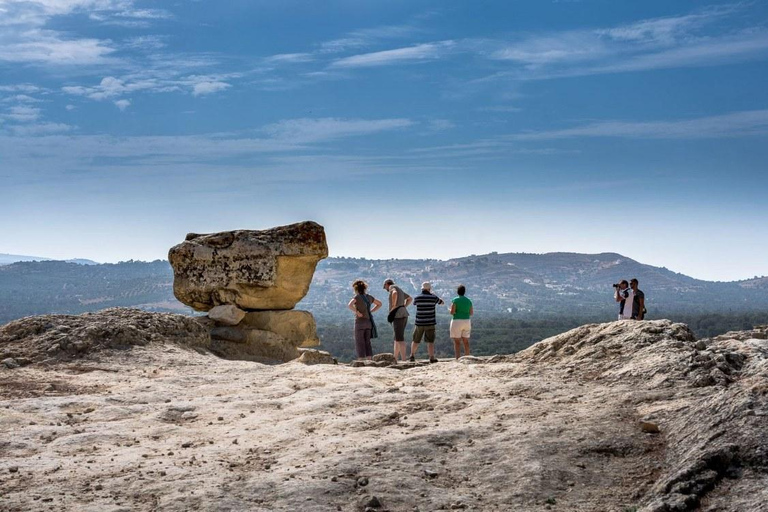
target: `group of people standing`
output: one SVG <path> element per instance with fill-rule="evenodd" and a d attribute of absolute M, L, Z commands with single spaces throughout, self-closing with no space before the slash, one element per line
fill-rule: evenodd
<path fill-rule="evenodd" d="M 383 288 L 388 294 L 388 313 L 387 320 L 392 324 L 394 333 L 394 356 L 396 361 L 406 361 L 406 348 L 405 333 L 409 316 L 408 307 L 416 305 L 415 326 L 412 337 L 410 355 L 407 359 L 413 362 L 422 339 L 426 342 L 430 364 L 436 362 L 434 345 L 436 337 L 436 326 L 437 322 L 436 307 L 446 303 L 433 293 L 431 283 L 424 281 L 420 294 L 414 297 L 405 292 L 391 278 L 383 282 Z M 372 359 L 373 353 L 371 339 L 378 337 L 378 331 L 373 314 L 383 307 L 383 303 L 371 295 L 367 293 L 368 285 L 362 280 L 356 280 L 352 286 L 355 294 L 348 304 L 348 308 L 355 314 L 354 332 L 356 352 L 359 359 Z M 472 301 L 466 297 L 466 289 L 463 284 L 457 287 L 457 296 L 451 300 L 450 313 L 452 317 L 450 325 L 450 336 L 453 341 L 456 360 L 463 354 L 470 355 L 471 318 L 474 313 Z M 639 281 L 633 278 L 630 282 L 623 280 L 614 286 L 615 291 L 614 298 L 619 304 L 618 320 L 643 320 L 646 313 L 644 293 L 638 288 Z"/>
<path fill-rule="evenodd" d="M 619 309 L 618 320 L 630 319 L 635 320 L 643 320 L 646 312 L 645 303 L 645 295 L 638 287 L 639 281 L 635 278 L 628 282 L 623 280 L 619 283 L 614 285 L 615 292 L 614 297 L 619 304 Z"/>
<path fill-rule="evenodd" d="M 406 348 L 405 333 L 409 316 L 408 307 L 412 305 L 416 306 L 415 328 L 413 332 L 410 355 L 407 360 L 415 361 L 416 353 L 422 340 L 426 341 L 430 364 L 436 362 L 434 344 L 436 337 L 436 307 L 446 303 L 432 292 L 431 282 L 423 282 L 420 294 L 414 298 L 405 292 L 391 279 L 384 280 L 383 288 L 388 294 L 388 321 L 393 324 L 394 336 L 394 355 L 396 360 L 406 360 Z M 355 294 L 347 306 L 355 315 L 355 325 L 354 329 L 356 352 L 359 359 L 371 359 L 373 355 L 371 339 L 379 336 L 373 314 L 383 307 L 383 303 L 367 293 L 368 286 L 362 279 L 352 283 Z M 470 355 L 469 341 L 471 330 L 471 318 L 474 312 L 471 300 L 465 296 L 467 290 L 463 284 L 457 288 L 457 296 L 451 302 L 450 312 L 452 316 L 450 328 L 450 336 L 453 341 L 456 360 L 460 357 L 463 348 L 464 355 Z"/>

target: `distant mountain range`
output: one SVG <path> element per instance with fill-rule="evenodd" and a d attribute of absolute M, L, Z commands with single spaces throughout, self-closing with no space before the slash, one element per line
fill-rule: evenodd
<path fill-rule="evenodd" d="M 479 311 L 525 315 L 549 314 L 575 316 L 592 316 L 614 311 L 612 284 L 624 279 L 638 278 L 646 296 L 649 309 L 657 314 L 664 312 L 723 312 L 764 310 L 768 308 L 768 277 L 735 282 L 713 282 L 700 280 L 663 268 L 646 265 L 616 253 L 589 254 L 561 253 L 536 254 L 518 253 L 491 254 L 446 260 L 373 260 L 346 258 L 330 258 L 319 263 L 310 292 L 304 301 L 309 309 L 319 312 L 343 307 L 351 293 L 350 284 L 355 278 L 363 278 L 371 284 L 371 294 L 382 296 L 381 284 L 385 278 L 392 277 L 408 292 L 417 292 L 422 281 L 429 280 L 438 294 L 445 297 L 452 297 L 457 284 L 465 284 Z"/>
<path fill-rule="evenodd" d="M 41 261 L 64 261 L 68 263 L 73 263 L 83 265 L 97 265 L 99 263 L 92 260 L 79 258 L 64 260 L 55 260 L 48 258 L 33 256 L 19 255 L 0 253 L 0 265 L 6 265 L 18 262 Z"/>
<path fill-rule="evenodd" d="M 457 284 L 465 284 L 479 315 L 505 315 L 515 318 L 558 316 L 613 319 L 616 308 L 612 295 L 612 284 L 622 279 L 638 278 L 646 296 L 651 317 L 657 317 L 673 313 L 768 311 L 768 277 L 735 282 L 713 282 L 698 280 L 663 268 L 648 266 L 616 253 L 591 254 L 558 253 L 542 254 L 491 254 L 447 260 L 373 260 L 354 258 L 329 258 L 320 262 L 308 295 L 298 307 L 310 310 L 320 319 L 347 318 L 345 306 L 352 294 L 351 282 L 361 277 L 370 283 L 370 293 L 376 297 L 385 297 L 380 285 L 385 278 L 392 278 L 409 293 L 417 293 L 423 280 L 431 281 L 437 294 L 447 298 L 452 297 Z M 115 264 L 78 264 L 47 260 L 19 262 L 0 266 L 0 323 L 27 315 L 47 313 L 77 313 L 115 306 L 132 306 L 150 310 L 192 313 L 191 309 L 176 301 L 172 291 L 173 272 L 167 261 L 141 262 L 132 261 Z"/>

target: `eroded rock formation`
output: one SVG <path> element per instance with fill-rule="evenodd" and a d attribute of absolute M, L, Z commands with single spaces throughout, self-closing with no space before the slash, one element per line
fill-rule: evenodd
<path fill-rule="evenodd" d="M 189 234 L 184 242 L 169 250 L 169 259 L 174 271 L 174 293 L 180 301 L 200 311 L 207 311 L 213 350 L 226 357 L 262 361 L 288 361 L 299 357 L 298 347 L 310 347 L 319 345 L 315 322 L 311 313 L 292 309 L 307 293 L 318 261 L 329 255 L 323 227 L 313 222 L 305 222 L 261 231 L 239 230 L 206 235 Z"/>
<path fill-rule="evenodd" d="M 315 222 L 303 222 L 266 230 L 240 230 L 209 234 L 188 234 L 185 241 L 169 250 L 169 259 L 174 271 L 174 294 L 182 302 L 199 311 L 207 311 L 215 306 L 230 304 L 245 310 L 275 310 L 292 309 L 306 295 L 318 261 L 329 256 L 324 228 Z"/>

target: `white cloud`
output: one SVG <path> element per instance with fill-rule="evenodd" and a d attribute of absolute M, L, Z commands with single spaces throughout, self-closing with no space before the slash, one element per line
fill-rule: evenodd
<path fill-rule="evenodd" d="M 532 37 L 515 44 L 510 45 L 494 53 L 491 58 L 511 61 L 532 66 L 565 62 L 569 63 L 593 60 L 610 55 L 610 51 L 603 41 L 595 34 L 587 32 L 569 32 L 556 35 Z"/>
<path fill-rule="evenodd" d="M 700 139 L 768 135 L 768 110 L 751 110 L 685 120 L 640 122 L 618 121 L 605 121 L 587 124 L 573 128 L 513 134 L 509 138 L 515 140 L 547 140 L 588 137 L 659 139 Z"/>
<path fill-rule="evenodd" d="M 320 53 L 339 53 L 354 50 L 358 50 L 386 40 L 407 38 L 424 31 L 412 23 L 402 25 L 390 25 L 361 29 L 353 31 L 340 38 L 324 42 L 320 44 Z"/>
<path fill-rule="evenodd" d="M 165 10 L 161 9 L 129 9 L 115 12 L 109 11 L 103 11 L 93 12 L 88 16 L 91 20 L 99 22 L 104 25 L 118 26 L 126 28 L 145 28 L 150 27 L 153 21 L 161 20 L 165 20 L 173 18 L 172 14 Z"/>
<path fill-rule="evenodd" d="M 132 0 L 0 0 L 0 24 L 3 28 L 0 32 L 0 61 L 55 66 L 68 66 L 104 64 L 118 62 L 112 55 L 117 49 L 110 40 L 87 37 L 76 37 L 62 31 L 49 28 L 49 22 L 56 17 L 85 13 L 92 19 L 97 21 L 147 25 L 151 20 L 166 19 L 172 16 L 162 9 L 134 9 Z"/>
<path fill-rule="evenodd" d="M 32 122 L 38 119 L 41 113 L 41 109 L 23 105 L 18 105 L 9 108 L 8 113 L 1 116 L 5 119 L 17 122 Z"/>
<path fill-rule="evenodd" d="M 350 68 L 382 66 L 411 61 L 422 61 L 436 59 L 444 55 L 444 53 L 456 44 L 452 41 L 439 41 L 441 42 L 426 43 L 408 47 L 356 55 L 351 56 L 338 59 L 331 64 L 331 67 L 342 68 Z"/>
<path fill-rule="evenodd" d="M 114 102 L 115 106 L 117 106 L 120 111 L 125 111 L 131 104 L 130 100 L 125 99 L 121 99 Z"/>
<path fill-rule="evenodd" d="M 163 72 L 157 77 L 146 71 L 141 73 L 120 78 L 112 76 L 104 77 L 97 86 L 62 86 L 62 91 L 70 95 L 83 96 L 96 101 L 115 98 L 128 94 L 139 92 L 164 93 L 187 90 L 195 96 L 199 96 L 219 92 L 232 86 L 223 79 L 240 76 L 236 74 L 220 75 L 203 75 L 173 76 L 174 70 Z"/>
<path fill-rule="evenodd" d="M 21 31 L 9 30 L 0 33 L 0 61 L 16 63 L 32 63 L 58 66 L 73 65 L 90 65 L 110 62 L 109 55 L 115 51 L 110 42 L 91 38 L 77 39 L 65 39 L 61 33 L 55 31 L 32 28 Z"/>
<path fill-rule="evenodd" d="M 129 38 L 123 41 L 121 47 L 129 49 L 148 51 L 155 51 L 166 47 L 166 37 L 157 35 L 144 35 L 142 36 L 137 36 Z"/>
<path fill-rule="evenodd" d="M 379 132 L 406 128 L 414 124 L 412 120 L 402 118 L 370 120 L 325 118 L 302 118 L 282 121 L 268 126 L 264 130 L 274 138 L 297 143 L 304 143 L 341 138 L 345 137 L 366 135 Z"/>
<path fill-rule="evenodd" d="M 192 92 L 193 96 L 198 96 L 211 94 L 225 90 L 230 87 L 232 87 L 228 83 L 220 81 L 204 81 L 195 82 L 192 87 Z"/>
<path fill-rule="evenodd" d="M 76 110 L 77 107 L 75 105 L 69 104 L 65 106 L 65 108 L 67 111 L 71 111 Z"/>
<path fill-rule="evenodd" d="M 29 124 L 10 127 L 14 134 L 19 137 L 35 137 L 63 133 L 73 130 L 75 127 L 67 124 L 47 122 L 48 123 Z"/>
<path fill-rule="evenodd" d="M 12 85 L 0 85 L 0 92 L 21 92 L 30 94 L 31 93 L 41 92 L 43 90 L 39 87 L 31 84 L 16 84 Z"/>
<path fill-rule="evenodd" d="M 576 30 L 524 37 L 514 42 L 501 44 L 501 48 L 488 52 L 489 58 L 509 62 L 513 66 L 509 69 L 473 82 L 476 86 L 482 81 L 488 83 L 501 79 L 537 80 L 611 73 L 632 72 L 668 68 L 720 65 L 742 60 L 762 58 L 768 55 L 768 31 L 759 27 L 734 32 L 723 29 L 723 19 L 743 7 L 738 4 L 704 10 L 683 16 L 650 19 L 613 27 L 590 30 Z"/>
<path fill-rule="evenodd" d="M 30 96 L 25 94 L 17 94 L 19 95 L 10 96 L 2 99 L 1 101 L 4 103 L 37 103 L 41 101 L 41 100 Z"/>
<path fill-rule="evenodd" d="M 279 54 L 273 55 L 264 59 L 265 62 L 273 64 L 282 63 L 302 63 L 309 62 L 314 60 L 314 56 L 310 53 L 288 53 L 284 54 Z"/>

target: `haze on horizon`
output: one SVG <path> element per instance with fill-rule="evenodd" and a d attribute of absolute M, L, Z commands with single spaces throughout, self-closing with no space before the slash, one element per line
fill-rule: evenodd
<path fill-rule="evenodd" d="M 702 279 L 733 280 L 768 274 L 768 168 L 768 7 L 765 3 L 668 1 L 634 3 L 594 1 L 461 2 L 378 0 L 362 3 L 345 1 L 155 2 L 136 0 L 0 0 L 0 252 L 56 258 L 87 258 L 104 262 L 159 259 L 188 232 L 264 228 L 312 218 L 326 227 L 332 255 L 376 258 L 447 258 L 494 252 L 613 252 Z"/>

